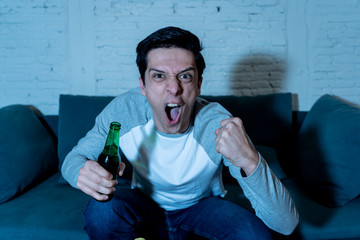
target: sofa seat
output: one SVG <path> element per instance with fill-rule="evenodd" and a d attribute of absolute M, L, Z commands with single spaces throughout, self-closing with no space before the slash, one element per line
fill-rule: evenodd
<path fill-rule="evenodd" d="M 284 181 L 284 184 L 290 193 L 300 213 L 300 223 L 298 227 L 299 232 L 301 232 L 301 239 L 306 240 L 346 239 L 359 239 L 360 218 L 359 214 L 360 210 L 360 198 L 358 197 L 342 207 L 328 207 L 313 200 L 306 192 L 301 189 L 294 179 L 289 179 Z"/>
<path fill-rule="evenodd" d="M 35 187 L 19 196 L 7 202 L 0 205 L 0 239 L 36 239 L 40 240 L 51 239 L 61 239 L 73 240 L 89 239 L 83 229 L 84 226 L 83 213 L 89 199 L 87 195 L 76 189 L 64 184 L 58 184 L 60 173 L 57 173 Z"/>

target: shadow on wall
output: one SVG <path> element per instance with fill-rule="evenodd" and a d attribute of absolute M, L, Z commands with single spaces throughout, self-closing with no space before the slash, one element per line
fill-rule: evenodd
<path fill-rule="evenodd" d="M 242 58 L 238 61 L 234 65 L 230 75 L 231 83 L 230 90 L 231 94 L 238 95 L 244 95 L 251 96 L 282 92 L 281 91 L 282 82 L 285 81 L 286 75 L 286 64 L 283 60 L 271 55 L 259 53 L 255 53 Z"/>
<path fill-rule="evenodd" d="M 241 58 L 237 61 L 232 68 L 230 77 L 231 83 L 229 91 L 229 94 L 241 96 L 252 96 L 283 92 L 281 87 L 285 85 L 285 83 L 287 76 L 287 64 L 284 59 L 280 59 L 278 56 L 262 53 L 254 53 Z M 298 94 L 292 94 L 293 109 L 298 110 Z"/>
<path fill-rule="evenodd" d="M 263 53 L 252 53 L 238 60 L 233 66 L 231 70 L 230 80 L 231 83 L 229 92 L 233 95 L 240 96 L 253 96 L 277 93 L 284 93 L 283 87 L 287 78 L 287 71 L 288 66 L 286 61 L 274 55 Z M 285 160 L 292 156 L 293 148 L 294 148 L 293 129 L 288 129 L 288 134 L 278 146 L 277 153 L 280 161 L 283 168 L 289 168 L 287 165 Z M 274 99 L 265 106 L 280 111 L 279 106 L 280 108 L 279 102 L 274 101 Z M 298 104 L 297 95 L 292 94 L 292 108 L 293 110 L 297 109 Z M 272 116 L 276 119 L 277 117 L 279 122 L 283 122 L 282 117 L 279 113 L 279 116 Z M 254 111 L 263 111 L 259 109 L 254 109 Z M 292 119 L 292 115 L 287 119 Z M 266 119 L 262 119 L 262 121 L 266 121 Z"/>

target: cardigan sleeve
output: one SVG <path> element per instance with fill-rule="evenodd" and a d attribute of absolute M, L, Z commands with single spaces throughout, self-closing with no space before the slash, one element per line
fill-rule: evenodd
<path fill-rule="evenodd" d="M 263 157 L 259 153 L 259 158 L 260 160 L 256 169 L 250 176 L 243 177 L 241 173 L 241 169 L 231 164 L 228 160 L 224 159 L 224 164 L 229 167 L 230 172 L 233 177 L 236 178 L 242 189 L 245 195 L 249 200 L 257 216 L 271 229 L 282 234 L 287 235 L 291 234 L 296 227 L 299 221 L 299 215 L 294 203 L 290 195 L 285 187 L 272 171 Z"/>

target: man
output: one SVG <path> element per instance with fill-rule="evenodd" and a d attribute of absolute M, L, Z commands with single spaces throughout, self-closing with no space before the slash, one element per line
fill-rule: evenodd
<path fill-rule="evenodd" d="M 137 48 L 137 63 L 140 74 L 140 90 L 132 90 L 115 98 L 99 115 L 93 128 L 67 156 L 62 167 L 63 175 L 71 184 L 94 198 L 89 203 L 85 212 L 86 230 L 91 239 L 134 239 L 138 237 L 149 239 L 188 239 L 192 236 L 202 237 L 208 239 L 271 239 L 269 228 L 284 234 L 291 234 L 298 222 L 297 211 L 286 189 L 271 171 L 266 162 L 256 150 L 247 135 L 240 119 L 232 117 L 229 112 L 217 103 L 209 103 L 199 98 L 205 62 L 200 52 L 202 48 L 198 38 L 188 31 L 174 27 L 166 27 L 155 32 L 140 42 Z M 117 181 L 95 161 L 104 145 L 109 125 L 112 121 L 121 121 L 120 148 L 133 167 L 132 188 L 117 185 Z M 235 204 L 223 199 L 225 192 L 221 179 L 222 163 L 230 168 L 231 175 L 236 178 L 255 211 L 256 215 Z M 115 196 L 111 201 L 103 202 L 112 192 Z M 122 162 L 119 173 L 122 177 L 125 166 Z"/>

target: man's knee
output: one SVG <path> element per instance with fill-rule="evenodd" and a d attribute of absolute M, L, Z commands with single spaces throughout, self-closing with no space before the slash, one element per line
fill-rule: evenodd
<path fill-rule="evenodd" d="M 248 240 L 253 239 L 272 239 L 270 231 L 267 227 L 255 214 L 236 204 L 220 198 L 214 197 L 205 199 L 203 203 L 200 203 L 202 209 L 202 213 L 206 216 L 206 219 L 211 219 L 210 222 L 207 220 L 205 220 L 206 226 L 212 226 L 212 229 L 215 229 L 215 233 L 213 233 L 221 239 L 244 239 Z"/>
<path fill-rule="evenodd" d="M 134 215 L 125 212 L 126 210 L 126 205 L 125 201 L 112 199 L 111 201 L 107 202 L 99 202 L 91 198 L 84 213 L 85 221 L 85 229 L 91 239 L 101 239 L 111 239 L 111 237 L 118 233 L 125 234 L 133 234 L 135 228 L 134 224 L 135 222 Z"/>
<path fill-rule="evenodd" d="M 272 238 L 272 236 L 270 231 L 268 228 L 260 219 L 255 216 L 254 217 L 253 219 L 248 219 L 245 224 L 246 224 L 246 227 L 243 227 L 242 230 L 237 233 L 240 237 L 241 234 L 242 236 L 247 235 L 246 239 L 252 239 L 257 240 L 255 239 L 271 240 Z"/>

